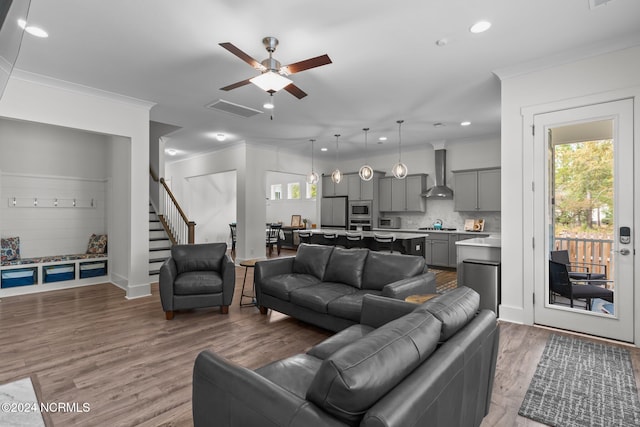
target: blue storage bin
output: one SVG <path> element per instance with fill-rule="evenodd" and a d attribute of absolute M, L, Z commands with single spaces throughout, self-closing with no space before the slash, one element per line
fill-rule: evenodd
<path fill-rule="evenodd" d="M 80 279 L 86 278 L 103 276 L 107 275 L 107 261 L 95 261 L 93 262 L 86 262 L 80 263 Z"/>
<path fill-rule="evenodd" d="M 32 267 L 30 268 L 26 268 L 6 270 L 1 272 L 0 285 L 1 288 L 9 288 L 13 287 L 33 285 L 37 283 L 37 267 Z"/>
<path fill-rule="evenodd" d="M 57 282 L 61 281 L 74 280 L 75 278 L 75 264 L 65 264 L 63 265 L 59 265 L 49 266 L 43 267 L 43 278 L 45 283 Z"/>

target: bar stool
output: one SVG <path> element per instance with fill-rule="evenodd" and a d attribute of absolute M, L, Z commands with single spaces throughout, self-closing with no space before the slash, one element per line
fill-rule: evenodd
<path fill-rule="evenodd" d="M 300 230 L 299 232 L 298 230 L 298 235 L 300 243 L 304 243 L 309 244 L 311 239 L 312 233 L 311 231 L 307 230 Z"/>
<path fill-rule="evenodd" d="M 376 250 L 380 251 L 387 250 L 391 253 L 393 252 L 393 244 L 395 240 L 395 236 L 391 234 L 374 233 L 374 239 L 376 243 Z"/>
<path fill-rule="evenodd" d="M 345 235 L 346 237 L 346 247 L 347 249 L 354 248 L 363 247 L 363 240 L 364 238 L 362 233 L 358 232 L 346 231 Z"/>
<path fill-rule="evenodd" d="M 333 232 L 323 232 L 323 243 L 327 245 L 330 245 L 335 246 L 337 242 L 337 233 Z"/>

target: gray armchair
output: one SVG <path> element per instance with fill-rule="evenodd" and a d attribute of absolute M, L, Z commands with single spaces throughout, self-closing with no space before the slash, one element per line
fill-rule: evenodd
<path fill-rule="evenodd" d="M 162 266 L 160 270 L 159 288 L 162 306 L 168 321 L 174 318 L 174 311 L 197 308 L 220 306 L 222 314 L 227 314 L 232 301 L 235 284 L 235 265 L 231 259 L 226 253 L 227 247 L 226 243 L 208 243 L 206 244 L 182 245 L 174 245 L 171 249 L 171 256 Z"/>

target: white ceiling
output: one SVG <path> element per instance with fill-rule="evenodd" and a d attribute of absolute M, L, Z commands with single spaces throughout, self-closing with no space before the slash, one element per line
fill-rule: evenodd
<path fill-rule="evenodd" d="M 316 147 L 335 147 L 335 134 L 340 133 L 340 153 L 348 157 L 361 153 L 364 147 L 363 127 L 369 127 L 369 150 L 397 150 L 397 119 L 405 120 L 402 129 L 402 146 L 500 134 L 500 83 L 494 72 L 500 70 L 511 72 L 640 43 L 640 0 L 616 0 L 592 9 L 588 0 L 461 0 L 348 1 L 168 0 L 32 0 L 28 23 L 45 28 L 51 36 L 42 40 L 26 34 L 15 68 L 157 103 L 151 111 L 151 120 L 182 127 L 171 135 L 167 146 L 181 151 L 177 158 L 217 149 L 241 141 L 309 153 L 309 138 L 317 139 Z M 271 121 L 268 112 L 244 119 L 203 107 L 218 98 L 261 110 L 267 95 L 252 84 L 225 93 L 218 88 L 258 74 L 252 68 L 217 44 L 228 41 L 260 61 L 268 56 L 261 42 L 264 36 L 276 36 L 281 42 L 273 57 L 286 64 L 327 53 L 334 63 L 292 75 L 292 81 L 309 95 L 300 101 L 283 90 L 275 96 L 275 117 Z M 467 29 L 481 19 L 492 21 L 492 29 L 482 34 L 472 34 Z M 210 137 L 218 133 L 230 135 L 223 144 Z M 376 143 L 379 136 L 390 137 L 384 145 Z M 446 38 L 447 44 L 441 48 L 434 42 Z M 471 127 L 460 127 L 462 120 L 472 121 Z"/>

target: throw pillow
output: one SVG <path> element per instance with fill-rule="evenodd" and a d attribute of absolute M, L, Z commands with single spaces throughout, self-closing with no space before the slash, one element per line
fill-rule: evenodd
<path fill-rule="evenodd" d="M 304 244 L 304 243 L 299 246 L 294 260 L 293 271 L 295 273 L 312 275 L 321 280 L 323 280 L 325 273 L 327 263 L 334 249 L 332 246 L 328 246 L 312 244 Z"/>
<path fill-rule="evenodd" d="M 92 234 L 90 237 L 87 251 L 86 254 L 103 254 L 107 253 L 107 235 L 102 235 Z"/>
<path fill-rule="evenodd" d="M 0 243 L 1 249 L 1 262 L 16 260 L 20 258 L 20 237 L 11 237 L 9 238 L 2 238 Z"/>
<path fill-rule="evenodd" d="M 367 256 L 369 252 L 367 249 L 345 249 L 337 247 L 333 251 L 328 262 L 323 280 L 327 282 L 332 282 L 343 283 L 358 288 L 362 287 L 362 273 Z"/>

